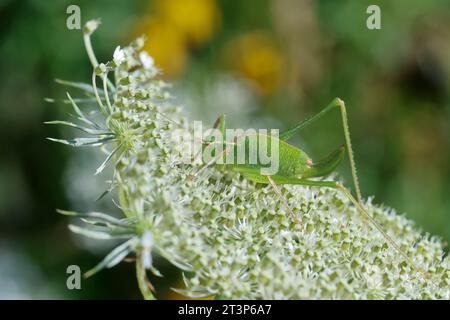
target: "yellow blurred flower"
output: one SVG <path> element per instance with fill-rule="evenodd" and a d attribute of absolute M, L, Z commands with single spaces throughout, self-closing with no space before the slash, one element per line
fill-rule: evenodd
<path fill-rule="evenodd" d="M 272 36 L 263 32 L 254 32 L 245 34 L 234 40 L 228 46 L 226 52 L 226 60 L 231 67 L 245 77 L 253 82 L 257 91 L 261 94 L 271 94 L 277 89 L 281 81 L 284 64 L 284 60 L 281 52 L 277 46 Z"/>
<path fill-rule="evenodd" d="M 147 17 L 146 19 L 143 19 L 137 30 L 137 34 L 144 34 L 147 38 L 144 48 L 154 59 L 157 66 L 162 69 L 164 76 L 169 77 L 174 77 L 179 75 L 184 69 L 188 59 L 188 54 L 183 34 L 170 23 L 158 18 Z"/>
<path fill-rule="evenodd" d="M 180 75 L 183 71 L 188 61 L 188 46 L 200 46 L 210 40 L 219 25 L 220 19 L 220 12 L 215 0 L 156 0 L 154 14 L 145 16 L 140 19 L 134 35 L 146 34 L 147 40 L 144 49 L 154 58 L 156 65 L 162 69 L 165 77 L 173 78 Z"/>
<path fill-rule="evenodd" d="M 178 28 L 185 37 L 189 44 L 196 46 L 203 44 L 210 40 L 220 23 L 220 13 L 215 0 L 157 0 L 157 8 L 158 12 L 163 19 L 174 26 Z"/>

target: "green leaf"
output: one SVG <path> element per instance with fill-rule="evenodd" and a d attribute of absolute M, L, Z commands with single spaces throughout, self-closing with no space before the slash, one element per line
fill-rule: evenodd
<path fill-rule="evenodd" d="M 99 195 L 95 201 L 97 202 L 104 198 L 107 195 L 112 191 L 112 189 L 108 189 L 106 190 Z"/>
<path fill-rule="evenodd" d="M 48 98 L 44 98 L 44 101 L 50 103 L 56 103 L 71 104 L 72 102 L 68 99 L 58 99 L 50 98 L 46 97 Z M 96 99 L 92 97 L 90 98 L 72 98 L 72 100 L 76 103 L 86 103 L 84 104 L 92 103 L 96 103 Z"/>
<path fill-rule="evenodd" d="M 175 288 L 171 287 L 171 290 L 184 296 L 194 298 L 204 298 L 209 297 L 213 295 L 215 295 L 206 290 L 202 291 L 192 291 L 187 289 Z"/>
<path fill-rule="evenodd" d="M 115 137 L 107 136 L 108 137 L 90 138 L 77 138 L 66 140 L 62 139 L 48 138 L 50 137 L 46 138 L 51 141 L 60 143 L 68 145 L 75 147 L 80 147 L 84 146 L 95 147 L 103 145 L 110 142 L 115 139 L 113 138 Z"/>
<path fill-rule="evenodd" d="M 192 271 L 192 265 L 186 262 L 180 257 L 175 256 L 173 253 L 167 253 L 163 250 L 161 248 L 157 248 L 160 255 L 169 261 L 175 266 L 184 271 Z"/>
<path fill-rule="evenodd" d="M 93 268 L 86 272 L 84 275 L 86 278 L 91 276 L 105 268 L 112 268 L 123 260 L 134 248 L 136 244 L 137 240 L 136 238 L 132 238 L 127 241 L 123 243 L 115 248 L 98 264 Z"/>
<path fill-rule="evenodd" d="M 96 230 L 90 228 L 86 228 L 75 225 L 70 224 L 68 227 L 73 232 L 84 236 L 90 238 L 101 240 L 122 239 L 126 238 L 130 238 L 133 234 L 129 233 L 126 233 L 114 234 L 111 232 Z"/>
<path fill-rule="evenodd" d="M 98 223 L 102 223 L 104 224 L 117 226 L 126 228 L 130 228 L 132 224 L 126 219 L 118 219 L 107 214 L 99 212 L 77 213 L 79 212 L 69 211 L 57 209 L 57 212 L 64 215 L 88 219 L 88 220 L 92 222 L 96 221 Z"/>
<path fill-rule="evenodd" d="M 65 121 L 56 120 L 54 121 L 48 121 L 43 123 L 45 124 L 56 125 L 60 125 L 72 127 L 80 130 L 89 134 L 98 135 L 109 135 L 113 136 L 114 134 L 105 130 L 91 129 L 83 127 L 71 122 Z"/>
<path fill-rule="evenodd" d="M 94 91 L 93 86 L 87 83 L 77 82 L 68 81 L 60 79 L 55 79 L 56 82 L 63 85 L 75 88 L 82 90 L 86 92 L 93 93 L 94 95 Z M 104 95 L 103 90 L 99 89 L 101 90 L 98 90 L 100 95 L 101 94 Z"/>
<path fill-rule="evenodd" d="M 66 93 L 68 98 L 71 103 L 74 110 L 78 116 L 78 119 L 97 128 L 99 128 L 99 126 L 87 117 L 84 114 L 71 97 L 69 93 Z"/>
<path fill-rule="evenodd" d="M 109 161 L 120 148 L 121 148 L 122 144 L 119 144 L 114 150 L 110 152 L 110 153 L 106 158 L 102 164 L 97 168 L 95 175 L 96 175 L 102 172 L 106 166 L 106 165 Z"/>

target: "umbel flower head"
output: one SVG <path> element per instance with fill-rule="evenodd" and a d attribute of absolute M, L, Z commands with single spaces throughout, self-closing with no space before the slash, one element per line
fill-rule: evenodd
<path fill-rule="evenodd" d="M 389 208 L 373 204 L 370 198 L 365 203 L 366 208 L 411 259 L 430 274 L 426 278 L 411 266 L 372 226 L 366 223 L 346 197 L 335 189 L 286 185 L 281 187 L 289 204 L 306 228 L 299 229 L 271 188 L 247 180 L 239 174 L 212 165 L 197 174 L 203 165 L 186 164 L 177 160 L 183 151 L 173 134 L 175 129 L 190 133 L 193 129 L 179 107 L 173 104 L 166 83 L 155 78 L 158 74 L 152 58 L 142 51 L 143 39 L 138 39 L 125 48 L 117 48 L 110 62 L 98 65 L 90 43 L 93 22 L 87 22 L 84 42 L 94 68 L 92 82 L 87 84 L 63 82 L 68 85 L 83 89 L 90 98 L 77 101 L 67 95 L 80 123 L 54 121 L 50 123 L 75 127 L 89 135 L 69 140 L 51 139 L 71 146 L 90 146 L 109 150 L 104 162 L 97 169 L 98 174 L 108 165 L 113 167 L 112 181 L 106 193 L 113 191 L 122 215 L 121 219 L 100 212 L 78 213 L 64 210 L 60 213 L 82 217 L 84 225 L 70 225 L 71 230 L 94 239 L 124 239 L 106 258 L 86 275 L 91 275 L 104 268 L 114 267 L 129 255 L 136 255 L 137 281 L 145 298 L 153 298 L 145 271 L 161 274 L 152 264 L 155 256 L 163 257 L 185 273 L 185 289 L 178 291 L 193 297 L 213 295 L 220 298 L 247 299 L 450 299 L 450 281 L 449 258 L 445 256 L 439 239 L 421 233 L 412 222 Z M 94 120 L 76 101 L 95 103 L 102 114 Z M 115 75 L 112 80 L 107 77 L 110 71 Z"/>

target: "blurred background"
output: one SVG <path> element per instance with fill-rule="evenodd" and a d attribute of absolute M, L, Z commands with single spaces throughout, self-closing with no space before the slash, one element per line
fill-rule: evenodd
<path fill-rule="evenodd" d="M 163 77 L 174 83 L 173 92 L 191 118 L 211 122 L 221 113 L 227 114 L 230 126 L 274 127 L 283 128 L 319 111 L 337 95 L 347 102 L 356 159 L 364 196 L 375 196 L 374 202 L 388 205 L 415 221 L 420 228 L 447 241 L 450 237 L 450 95 L 450 3 L 446 0 L 346 1 L 320 0 L 166 0 L 90 1 L 0 0 L 0 298 L 139 298 L 132 264 L 125 263 L 82 282 L 82 291 L 66 289 L 66 266 L 75 264 L 86 270 L 98 262 L 112 244 L 93 244 L 71 234 L 67 228 L 68 218 L 57 215 L 54 208 L 115 211 L 110 199 L 94 202 L 104 189 L 108 173 L 100 177 L 92 175 L 102 159 L 97 153 L 84 149 L 74 149 L 46 141 L 45 136 L 60 137 L 71 134 L 58 128 L 43 125 L 43 121 L 66 118 L 67 105 L 44 103 L 44 97 L 62 98 L 66 89 L 53 82 L 54 78 L 89 82 L 91 70 L 82 42 L 81 31 L 66 29 L 66 7 L 76 3 L 81 9 L 82 23 L 100 16 L 102 25 L 92 38 L 99 61 L 109 60 L 115 47 L 126 44 L 136 36 L 144 34 L 148 37 L 146 48 L 164 72 Z M 335 112 L 303 132 L 293 143 L 304 148 L 313 158 L 320 158 L 344 142 L 339 114 Z M 367 8 L 372 3 L 381 7 L 381 31 L 366 28 Z M 350 173 L 346 161 L 338 170 L 350 186 Z M 174 270 L 161 265 L 171 283 Z M 172 294 L 160 288 L 159 297 L 174 298 Z"/>

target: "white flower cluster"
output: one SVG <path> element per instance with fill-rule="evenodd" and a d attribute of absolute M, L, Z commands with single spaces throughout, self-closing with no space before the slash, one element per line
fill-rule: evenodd
<path fill-rule="evenodd" d="M 113 151 L 107 159 L 114 168 L 113 185 L 118 191 L 118 199 L 124 216 L 122 220 L 98 213 L 85 214 L 95 229 L 71 228 L 93 238 L 102 234 L 130 239 L 110 253 L 97 269 L 113 266 L 133 251 L 141 259 L 144 267 L 158 273 L 152 266 L 152 256 L 159 255 L 186 272 L 186 289 L 181 292 L 191 296 L 214 296 L 218 298 L 251 299 L 450 299 L 450 263 L 438 239 L 420 233 L 413 223 L 391 209 L 372 204 L 370 200 L 365 204 L 369 212 L 398 243 L 411 259 L 429 273 L 429 278 L 417 272 L 385 240 L 378 232 L 365 222 L 344 195 L 333 189 L 298 186 L 283 186 L 281 190 L 305 227 L 298 228 L 270 186 L 258 185 L 222 168 L 212 166 L 191 178 L 201 167 L 176 162 L 179 145 L 170 137 L 173 129 L 192 130 L 179 107 L 172 105 L 165 82 L 154 79 L 158 72 L 151 57 L 140 51 L 144 40 L 139 39 L 127 47 L 115 49 L 113 62 L 115 79 L 108 94 L 106 84 L 103 90 L 98 90 L 101 104 L 110 98 L 112 106 L 104 121 L 99 138 L 108 139 L 97 144 L 113 143 Z"/>

